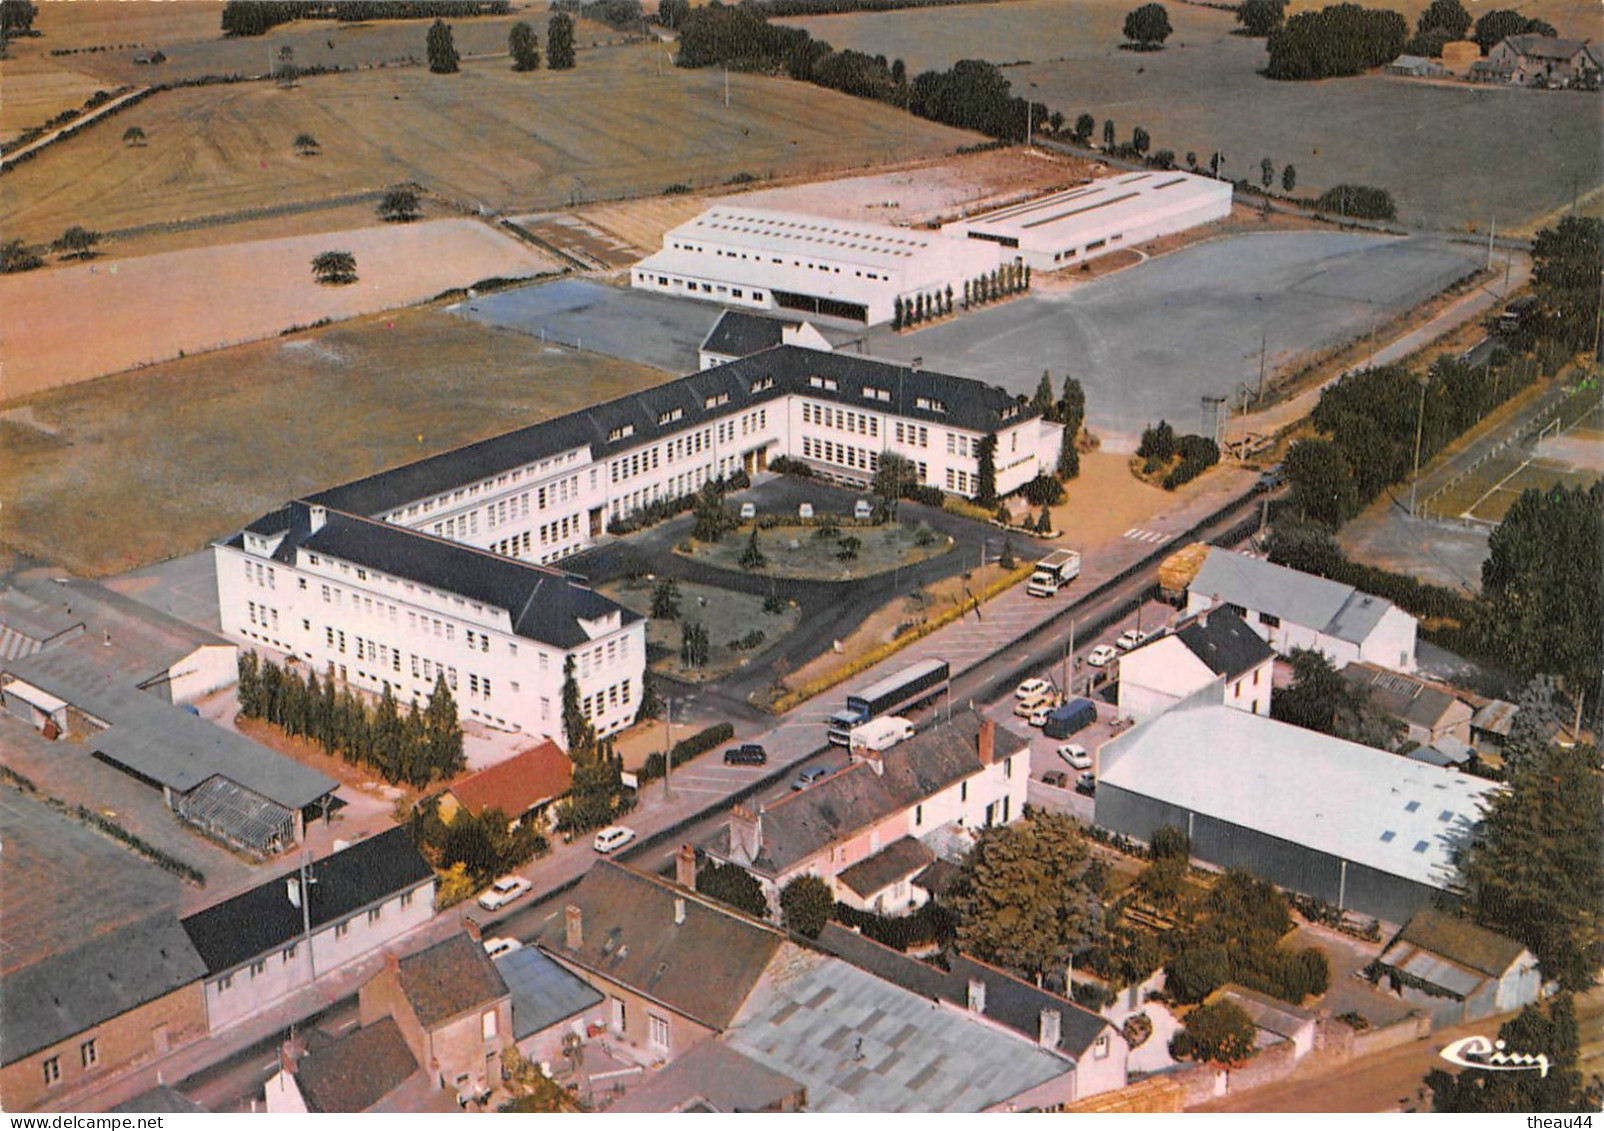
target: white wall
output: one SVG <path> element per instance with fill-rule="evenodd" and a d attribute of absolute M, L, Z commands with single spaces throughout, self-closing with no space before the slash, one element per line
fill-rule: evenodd
<path fill-rule="evenodd" d="M 175 704 L 189 703 L 210 692 L 230 685 L 236 682 L 238 649 L 235 645 L 203 645 L 167 670 L 171 699 Z"/>
<path fill-rule="evenodd" d="M 286 944 L 232 970 L 208 976 L 203 985 L 209 1026 L 212 1032 L 265 1009 L 313 981 L 313 964 L 318 979 L 338 968 L 370 954 L 401 935 L 424 924 L 433 916 L 434 882 L 432 878 L 411 890 L 410 900 L 400 893 L 376 906 L 380 917 L 370 923 L 368 909 L 361 909 L 340 922 L 331 922 L 313 933 L 310 949 L 304 936 L 294 940 L 295 954 L 286 957 Z M 338 927 L 342 921 L 349 925 L 342 938 Z"/>
<path fill-rule="evenodd" d="M 910 811 L 908 819 L 909 833 L 920 840 L 944 824 L 956 822 L 973 829 L 987 827 L 986 809 L 992 805 L 992 824 L 1011 823 L 1021 819 L 1029 774 L 1029 752 L 1026 748 L 1003 760 L 986 767 L 980 772 L 938 792 L 916 807 L 917 813 Z"/>
<path fill-rule="evenodd" d="M 1377 665 L 1401 672 L 1411 672 L 1417 669 L 1416 654 L 1418 623 L 1416 618 L 1393 606 L 1386 611 L 1359 648 L 1358 658 Z"/>

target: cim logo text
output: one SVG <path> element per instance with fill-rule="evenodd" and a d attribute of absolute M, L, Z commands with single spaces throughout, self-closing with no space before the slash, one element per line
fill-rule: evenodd
<path fill-rule="evenodd" d="M 1449 1043 L 1440 1053 L 1441 1059 L 1459 1066 L 1494 1071 L 1520 1071 L 1537 1070 L 1542 1077 L 1547 1077 L 1551 1064 L 1545 1054 L 1531 1054 L 1509 1051 L 1504 1040 L 1491 1041 L 1481 1036 L 1472 1036 Z"/>

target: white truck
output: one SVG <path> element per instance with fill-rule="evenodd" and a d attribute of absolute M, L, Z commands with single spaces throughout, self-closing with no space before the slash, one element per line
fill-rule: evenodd
<path fill-rule="evenodd" d="M 887 716 L 871 720 L 851 730 L 850 737 L 850 749 L 864 748 L 875 751 L 883 751 L 912 736 L 914 732 L 913 726 L 907 719 L 895 716 Z"/>
<path fill-rule="evenodd" d="M 1080 553 L 1072 550 L 1058 550 L 1048 555 L 1038 562 L 1034 571 L 1027 584 L 1027 594 L 1037 597 L 1053 597 L 1062 586 L 1079 576 L 1081 562 Z"/>

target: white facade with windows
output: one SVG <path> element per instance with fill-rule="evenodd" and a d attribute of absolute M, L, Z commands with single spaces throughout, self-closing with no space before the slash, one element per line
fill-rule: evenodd
<path fill-rule="evenodd" d="M 1120 175 L 943 225 L 942 233 L 996 245 L 1006 260 L 1018 256 L 1034 270 L 1058 270 L 1127 247 L 1228 217 L 1233 199 L 1230 182 L 1175 171 L 1147 171 Z"/>
<path fill-rule="evenodd" d="M 874 324 L 892 320 L 896 300 L 945 299 L 950 287 L 956 304 L 967 281 L 986 275 L 1012 259 L 996 245 L 979 244 L 936 231 L 846 221 L 803 214 L 718 205 L 664 234 L 663 249 L 633 267 L 630 284 L 637 288 L 750 309 L 794 311 Z"/>

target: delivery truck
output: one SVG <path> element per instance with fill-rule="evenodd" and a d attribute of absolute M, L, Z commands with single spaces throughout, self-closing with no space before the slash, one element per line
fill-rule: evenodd
<path fill-rule="evenodd" d="M 874 751 L 883 751 L 912 736 L 915 730 L 907 719 L 896 716 L 885 716 L 853 728 L 850 733 L 849 745 L 851 749 L 863 748 Z"/>
<path fill-rule="evenodd" d="M 1056 594 L 1060 588 L 1078 576 L 1081 562 L 1079 553 L 1072 550 L 1058 550 L 1048 555 L 1038 562 L 1027 586 L 1027 594 L 1038 597 L 1050 597 Z"/>

